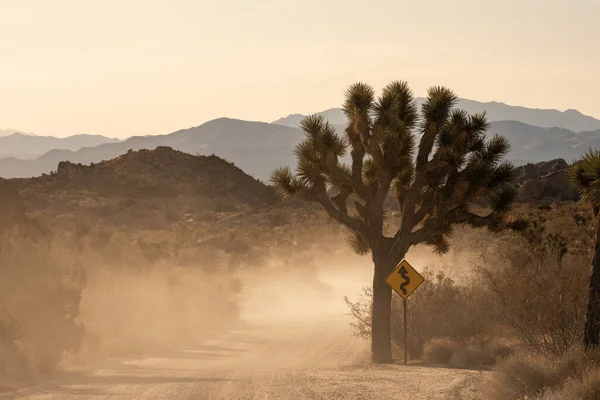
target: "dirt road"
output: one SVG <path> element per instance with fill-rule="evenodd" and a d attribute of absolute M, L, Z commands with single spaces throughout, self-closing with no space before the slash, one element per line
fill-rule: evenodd
<path fill-rule="evenodd" d="M 352 336 L 342 299 L 335 293 L 330 303 L 321 299 L 314 305 L 307 304 L 308 295 L 297 298 L 301 301 L 272 301 L 282 298 L 281 294 L 262 291 L 267 297 L 247 303 L 259 313 L 248 312 L 247 322 L 237 329 L 193 349 L 178 351 L 159 357 L 144 357 L 132 359 L 113 359 L 84 372 L 67 374 L 33 388 L 10 394 L 0 395 L 0 400 L 17 399 L 37 400 L 172 399 L 217 400 L 256 399 L 291 400 L 314 399 L 414 399 L 480 399 L 476 392 L 486 373 L 411 365 L 372 366 L 368 361 L 368 343 Z M 265 311 L 270 302 L 270 313 Z"/>
<path fill-rule="evenodd" d="M 367 363 L 365 343 L 349 335 L 346 321 L 332 319 L 302 323 L 248 326 L 232 332 L 193 350 L 182 351 L 167 357 L 113 360 L 86 373 L 69 374 L 40 386 L 9 395 L 0 395 L 0 399 L 55 400 L 95 399 L 271 399 L 277 400 L 326 399 L 477 399 L 476 390 L 483 377 L 481 372 L 414 366 L 372 366 Z"/>

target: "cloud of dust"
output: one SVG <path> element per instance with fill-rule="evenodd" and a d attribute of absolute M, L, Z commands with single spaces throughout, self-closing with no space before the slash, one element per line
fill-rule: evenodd
<path fill-rule="evenodd" d="M 80 308 L 79 321 L 84 325 L 86 334 L 82 353 L 109 355 L 124 355 L 166 351 L 183 348 L 225 328 L 238 318 L 239 311 L 237 294 L 234 289 L 235 285 L 224 277 L 218 279 L 199 271 L 171 268 L 155 268 L 151 271 L 140 272 L 125 270 L 118 271 L 104 270 L 95 270 L 88 274 L 88 284 L 83 293 Z"/>
<path fill-rule="evenodd" d="M 300 266 L 292 268 L 281 268 L 276 260 L 269 260 L 270 267 L 264 271 L 257 272 L 248 271 L 243 278 L 245 285 L 241 305 L 241 313 L 243 320 L 251 322 L 281 322 L 317 318 L 342 317 L 348 310 L 343 298 L 347 295 L 359 294 L 361 288 L 369 283 L 372 278 L 372 265 L 369 258 L 354 256 L 348 251 L 333 256 L 324 254 L 317 256 L 314 262 L 316 269 L 309 271 L 303 271 Z"/>
<path fill-rule="evenodd" d="M 163 265 L 146 272 L 126 270 L 119 271 L 94 268 L 88 275 L 88 284 L 83 293 L 79 318 L 87 330 L 84 351 L 100 351 L 104 354 L 136 354 L 185 348 L 239 323 L 279 324 L 310 319 L 347 319 L 348 309 L 343 297 L 357 298 L 363 287 L 371 285 L 373 269 L 371 258 L 353 255 L 341 238 L 336 252 L 318 250 L 309 264 L 287 262 L 276 257 L 267 258 L 257 265 L 230 272 L 225 271 L 208 273 L 188 268 L 175 268 Z M 497 240 L 493 235 L 468 228 L 458 229 L 452 239 L 452 250 L 444 256 L 437 256 L 427 247 L 412 248 L 406 257 L 417 270 L 443 270 L 451 273 L 457 283 L 468 278 L 473 265 L 483 251 Z"/>

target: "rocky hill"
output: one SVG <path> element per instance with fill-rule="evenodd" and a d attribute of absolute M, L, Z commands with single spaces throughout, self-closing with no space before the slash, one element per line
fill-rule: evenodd
<path fill-rule="evenodd" d="M 319 236 L 319 245 L 339 241 L 338 230 L 317 206 L 300 201 L 281 201 L 275 190 L 250 176 L 234 165 L 216 156 L 193 156 L 165 146 L 152 150 L 130 151 L 116 158 L 88 166 L 61 161 L 56 172 L 38 177 L 13 179 L 8 183 L 13 189 L 18 188 L 24 201 L 28 219 L 41 226 L 48 237 L 71 238 L 90 264 L 120 268 L 124 265 L 141 269 L 162 262 L 181 267 L 213 269 L 260 263 L 270 255 L 279 261 L 312 251 L 314 240 L 303 240 Z"/>
<path fill-rule="evenodd" d="M 173 223 L 190 214 L 195 220 L 220 212 L 252 212 L 257 209 L 264 210 L 280 202 L 276 193 L 272 188 L 249 176 L 231 163 L 215 156 L 194 156 L 166 147 L 159 147 L 154 150 L 130 151 L 114 159 L 87 166 L 66 161 L 59 164 L 57 171 L 34 178 L 11 180 L 20 190 L 29 212 L 43 216 L 47 219 L 62 215 L 84 214 L 114 225 L 129 226 L 139 229 L 166 229 Z"/>

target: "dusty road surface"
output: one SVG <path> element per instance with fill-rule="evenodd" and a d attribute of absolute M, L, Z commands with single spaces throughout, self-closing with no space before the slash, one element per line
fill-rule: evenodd
<path fill-rule="evenodd" d="M 158 399 L 208 399 L 215 400 L 256 399 L 291 400 L 314 399 L 414 399 L 479 399 L 478 391 L 484 378 L 483 372 L 409 365 L 372 366 L 368 361 L 368 343 L 352 336 L 348 318 L 343 316 L 343 300 L 336 294 L 329 303 L 320 300 L 318 308 L 298 306 L 294 309 L 291 302 L 276 302 L 272 293 L 262 300 L 271 299 L 271 305 L 279 304 L 280 308 L 272 307 L 269 313 L 263 312 L 248 316 L 246 323 L 238 328 L 193 349 L 179 351 L 160 357 L 142 357 L 134 359 L 113 359 L 82 372 L 66 374 L 32 388 L 0 396 L 0 400 L 11 399 L 45 400 Z M 265 302 L 258 309 L 265 311 Z"/>

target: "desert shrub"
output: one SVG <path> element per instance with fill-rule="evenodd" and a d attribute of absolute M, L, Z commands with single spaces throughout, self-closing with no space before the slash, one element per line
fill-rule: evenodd
<path fill-rule="evenodd" d="M 75 321 L 78 315 L 81 293 L 86 283 L 85 276 L 76 256 L 77 252 L 69 242 L 59 237 L 52 238 L 49 242 L 25 238 L 16 231 L 0 235 L 0 377 L 13 382 L 30 380 L 40 373 L 48 372 L 56 368 L 66 354 L 79 348 L 83 328 Z"/>
<path fill-rule="evenodd" d="M 573 377 L 566 381 L 562 389 L 558 391 L 549 393 L 542 397 L 541 400 L 593 400 L 600 399 L 600 369 L 596 368 L 592 368 L 581 375 L 582 376 Z"/>
<path fill-rule="evenodd" d="M 427 271 L 423 273 L 425 281 L 418 290 L 413 293 L 407 302 L 408 312 L 408 346 L 407 351 L 412 358 L 421 358 L 426 343 L 432 340 L 443 338 L 453 341 L 462 346 L 468 345 L 471 340 L 487 331 L 491 323 L 482 298 L 483 293 L 475 287 L 458 285 L 441 271 L 436 274 Z M 351 324 L 356 335 L 366 338 L 370 337 L 371 305 L 372 293 L 371 288 L 365 288 L 362 294 L 355 302 L 345 299 L 353 318 Z M 393 296 L 392 311 L 392 343 L 398 351 L 403 348 L 403 325 L 402 300 L 397 296 Z"/>
<path fill-rule="evenodd" d="M 527 238 L 515 236 L 504 238 L 502 242 L 491 251 L 482 255 L 482 264 L 477 269 L 479 280 L 475 282 L 489 294 L 489 312 L 497 323 L 508 326 L 514 331 L 520 343 L 530 351 L 540 354 L 551 354 L 557 356 L 581 341 L 581 337 L 585 320 L 586 290 L 588 275 L 589 255 L 569 242 L 577 240 L 577 236 L 573 236 L 568 239 L 556 232 L 546 233 L 544 229 L 539 229 Z"/>
<path fill-rule="evenodd" d="M 425 281 L 418 290 L 408 299 L 408 328 L 409 332 L 408 351 L 413 357 L 420 358 L 426 342 L 438 338 L 448 338 L 463 346 L 467 345 L 472 339 L 486 332 L 492 322 L 486 310 L 484 294 L 477 287 L 457 284 L 442 271 L 435 274 L 425 272 Z M 403 323 L 400 311 L 403 303 L 399 297 L 394 295 L 392 307 L 396 316 L 392 321 L 392 335 L 394 343 L 398 348 L 402 347 L 403 334 L 402 336 Z"/>
<path fill-rule="evenodd" d="M 493 365 L 500 361 L 507 359 L 518 351 L 518 347 L 515 343 L 514 334 L 510 331 L 506 330 L 501 327 L 496 327 L 487 333 L 473 337 L 469 342 L 469 349 L 476 354 L 477 359 L 482 366 L 488 366 Z"/>
<path fill-rule="evenodd" d="M 494 400 L 519 399 L 542 399 L 546 400 L 579 399 L 595 399 L 600 388 L 600 364 L 600 351 L 584 352 L 580 347 L 575 347 L 564 352 L 561 357 L 547 356 L 523 352 L 512 356 L 500 364 L 498 371 L 491 376 L 485 386 L 486 399 Z"/>
<path fill-rule="evenodd" d="M 554 367 L 549 360 L 541 356 L 537 356 L 523 353 L 509 358 L 502 363 L 499 369 L 485 385 L 486 399 L 495 400 L 503 400 L 529 398 L 535 398 L 540 396 L 545 391 L 557 384 Z"/>
<path fill-rule="evenodd" d="M 447 364 L 450 360 L 455 351 L 460 347 L 455 341 L 445 338 L 439 338 L 431 340 L 425 344 L 423 352 L 423 361 L 434 364 Z"/>

